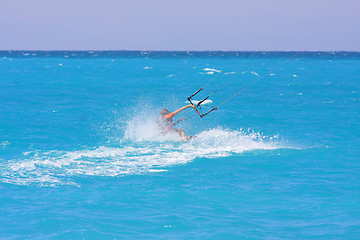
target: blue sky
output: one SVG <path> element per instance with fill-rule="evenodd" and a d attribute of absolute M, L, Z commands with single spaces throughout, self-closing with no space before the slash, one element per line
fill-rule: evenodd
<path fill-rule="evenodd" d="M 246 0 L 223 0 L 219 1 L 203 0 L 135 0 L 131 1 L 111 0 L 60 0 L 0 0 L 1 11 L 0 18 L 0 49 L 5 50 L 199 50 L 233 50 L 237 51 L 260 50 L 318 50 L 329 51 L 333 50 L 360 51 L 360 0 Z"/>

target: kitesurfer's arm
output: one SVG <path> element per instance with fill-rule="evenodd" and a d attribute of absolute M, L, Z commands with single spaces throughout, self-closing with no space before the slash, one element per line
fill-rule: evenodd
<path fill-rule="evenodd" d="M 164 116 L 164 118 L 171 118 L 173 117 L 184 110 L 191 107 L 195 107 L 195 106 L 191 104 L 186 106 L 185 106 L 171 113 Z"/>

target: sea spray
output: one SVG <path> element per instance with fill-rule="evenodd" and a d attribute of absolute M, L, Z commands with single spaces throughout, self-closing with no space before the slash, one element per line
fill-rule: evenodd
<path fill-rule="evenodd" d="M 179 134 L 170 132 L 166 134 L 162 133 L 160 128 L 158 122 L 159 115 L 153 112 L 149 113 L 143 112 L 138 115 L 127 121 L 126 126 L 124 130 L 124 139 L 136 142 L 141 142 L 146 141 L 153 142 L 176 141 L 181 141 Z"/>
<path fill-rule="evenodd" d="M 243 130 L 236 131 L 223 129 L 220 127 L 199 133 L 196 138 L 188 142 L 183 143 L 179 141 L 179 137 L 174 135 L 162 135 L 157 132 L 155 120 L 151 118 L 147 120 L 139 122 L 133 119 L 128 124 L 123 139 L 118 147 L 113 147 L 101 146 L 96 148 L 73 151 L 32 151 L 24 153 L 23 159 L 12 160 L 1 163 L 3 181 L 10 183 L 22 185 L 31 185 L 50 186 L 76 184 L 75 176 L 116 176 L 130 174 L 140 174 L 151 172 L 165 171 L 170 167 L 175 165 L 188 163 L 199 157 L 206 158 L 223 157 L 231 155 L 241 154 L 246 151 L 259 150 L 267 150 L 287 147 L 274 140 L 274 137 L 267 138 L 258 133 L 251 132 L 247 132 Z M 143 132 L 144 128 L 149 130 Z"/>

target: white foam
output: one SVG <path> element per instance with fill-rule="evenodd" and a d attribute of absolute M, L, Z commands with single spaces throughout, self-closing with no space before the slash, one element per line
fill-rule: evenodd
<path fill-rule="evenodd" d="M 257 72 L 253 71 L 251 71 L 250 74 L 252 74 L 256 76 L 260 76 Z M 242 74 L 250 73 L 249 72 L 249 71 L 243 71 Z"/>
<path fill-rule="evenodd" d="M 274 149 L 285 147 L 273 140 L 278 136 L 270 137 L 267 142 L 262 135 L 257 133 L 247 133 L 243 131 L 234 131 L 217 128 L 202 132 L 195 138 L 189 142 L 179 143 L 179 136 L 164 136 L 146 131 L 141 133 L 144 135 L 140 137 L 138 132 L 140 128 L 148 129 L 150 123 L 146 123 L 141 127 L 129 124 L 128 128 L 135 128 L 137 129 L 129 134 L 129 130 L 119 144 L 119 147 L 107 147 L 103 146 L 96 148 L 71 151 L 33 151 L 24 153 L 24 159 L 16 159 L 0 164 L 2 170 L 1 175 L 1 181 L 15 184 L 26 185 L 37 184 L 43 186 L 56 186 L 66 184 L 70 184 L 77 185 L 74 176 L 116 176 L 129 174 L 152 173 L 167 171 L 169 167 L 190 162 L 197 158 L 207 158 L 224 157 L 236 154 L 240 154 L 246 151 L 261 149 Z"/>
<path fill-rule="evenodd" d="M 209 72 L 214 72 L 212 73 L 217 72 L 218 73 L 222 71 L 220 70 L 219 70 L 211 68 L 205 68 L 202 70 Z"/>
<path fill-rule="evenodd" d="M 0 146 L 5 147 L 11 144 L 10 143 L 9 141 L 2 141 L 1 143 L 0 141 Z"/>
<path fill-rule="evenodd" d="M 177 133 L 162 134 L 157 122 L 158 112 L 153 110 L 148 106 L 144 106 L 135 114 L 125 123 L 121 123 L 122 128 L 121 133 L 109 142 L 110 145 L 93 148 L 86 148 L 69 151 L 43 151 L 39 150 L 24 152 L 21 158 L 0 161 L 0 181 L 14 184 L 25 185 L 55 186 L 64 185 L 77 185 L 76 176 L 116 176 L 132 174 L 155 173 L 168 171 L 170 167 L 191 162 L 198 158 L 209 158 L 224 157 L 241 154 L 246 151 L 282 148 L 286 147 L 279 143 L 278 136 L 265 137 L 258 133 L 241 130 L 230 130 L 217 128 L 201 132 L 192 141 L 182 142 L 180 137 Z M 8 145 L 5 140 L 2 145 Z"/>
<path fill-rule="evenodd" d="M 253 71 L 251 71 L 251 74 L 258 76 L 260 76 L 257 72 Z"/>

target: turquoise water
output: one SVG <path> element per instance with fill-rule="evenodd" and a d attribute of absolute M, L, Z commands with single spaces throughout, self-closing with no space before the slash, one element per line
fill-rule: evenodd
<path fill-rule="evenodd" d="M 198 135 L 192 140 L 183 144 L 177 135 L 160 135 L 155 119 L 162 108 L 174 110 L 186 104 L 187 97 L 217 75 L 219 70 L 224 72 L 205 87 L 194 99 L 200 100 L 216 89 L 220 88 L 211 98 L 214 107 L 291 57 L 295 53 L 258 53 L 249 59 L 252 53 L 215 52 L 3 52 L 0 56 L 0 239 L 293 239 L 358 239 L 360 235 L 360 114 L 360 53 L 302 53 L 202 119 L 190 108 L 180 116 L 192 116 L 189 120 L 178 124 L 188 135 Z M 203 105 L 202 112 L 210 110 L 210 106 Z"/>

